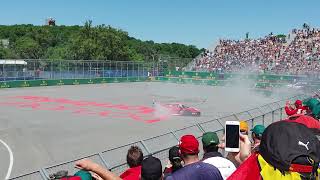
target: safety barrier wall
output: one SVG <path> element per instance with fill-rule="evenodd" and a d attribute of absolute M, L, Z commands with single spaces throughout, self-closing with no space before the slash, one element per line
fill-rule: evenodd
<path fill-rule="evenodd" d="M 177 145 L 180 137 L 186 134 L 192 134 L 196 136 L 200 143 L 200 147 L 202 147 L 201 142 L 201 137 L 204 132 L 211 131 L 216 132 L 220 138 L 223 136 L 224 130 L 224 121 L 231 121 L 246 120 L 251 128 L 258 124 L 262 124 L 266 126 L 274 122 L 285 118 L 283 105 L 288 100 L 304 99 L 308 97 L 304 95 L 296 95 L 298 96 L 291 97 L 242 112 L 218 118 L 190 126 L 170 132 L 164 134 L 128 144 L 84 157 L 80 157 L 76 159 L 51 166 L 42 168 L 40 170 L 12 178 L 12 180 L 25 180 L 29 179 L 36 180 L 45 180 L 49 178 L 49 174 L 55 173 L 60 170 L 68 170 L 72 174 L 78 170 L 74 168 L 74 163 L 78 160 L 84 158 L 88 158 L 117 174 L 121 173 L 128 168 L 126 161 L 126 154 L 131 145 L 138 145 L 142 150 L 145 156 L 152 155 L 158 158 L 162 161 L 163 167 L 166 163 L 168 158 L 168 149 L 173 146 Z"/>
<path fill-rule="evenodd" d="M 16 88 L 23 87 L 52 86 L 71 85 L 94 84 L 112 83 L 127 82 L 135 82 L 152 81 L 169 82 L 173 83 L 190 84 L 202 85 L 219 86 L 223 86 L 227 84 L 231 84 L 233 82 L 230 80 L 225 80 L 203 79 L 184 78 L 168 77 L 109 77 L 111 78 L 105 77 L 107 78 L 99 78 L 65 79 L 54 79 L 32 80 L 19 80 L 0 82 L 0 88 Z M 273 87 L 279 87 L 285 85 L 282 83 L 267 83 L 259 82 L 255 83 L 255 87 L 262 88 L 272 86 L 268 84 L 272 84 Z"/>
<path fill-rule="evenodd" d="M 118 78 L 102 78 L 82 79 L 60 79 L 54 80 L 56 79 L 48 80 L 28 80 L 14 81 L 0 82 L 0 88 L 10 88 L 27 87 L 48 86 L 52 86 L 71 85 L 92 84 L 110 83 L 125 82 L 140 82 L 149 80 L 149 78 L 145 77 L 126 77 L 122 78 L 120 77 Z"/>
<path fill-rule="evenodd" d="M 203 72 L 183 71 L 165 71 L 164 73 L 166 77 L 179 77 L 184 78 L 205 79 L 210 79 L 223 80 L 234 77 L 240 77 L 244 79 L 261 80 L 263 80 L 271 82 L 280 82 L 278 81 L 285 82 L 292 82 L 295 80 L 300 80 L 305 79 L 308 77 L 306 76 L 298 76 L 288 75 L 268 74 L 250 74 L 230 73 L 225 73 Z"/>
<path fill-rule="evenodd" d="M 174 83 L 189 84 L 197 84 L 214 86 L 221 85 L 233 84 L 236 80 L 230 78 L 228 79 L 223 80 L 215 79 L 205 79 L 178 77 L 174 77 L 168 76 L 170 77 L 157 77 L 156 79 L 159 81 L 170 82 Z M 266 82 L 252 81 L 252 87 L 260 88 L 264 89 L 270 87 L 281 87 L 287 85 L 288 85 L 288 83 L 282 82 L 276 82 L 270 83 L 272 82 Z"/>

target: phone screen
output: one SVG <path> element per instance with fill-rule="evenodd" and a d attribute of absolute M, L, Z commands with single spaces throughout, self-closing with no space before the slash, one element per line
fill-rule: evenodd
<path fill-rule="evenodd" d="M 239 125 L 233 125 L 227 124 L 226 127 L 226 147 L 231 148 L 239 148 Z"/>

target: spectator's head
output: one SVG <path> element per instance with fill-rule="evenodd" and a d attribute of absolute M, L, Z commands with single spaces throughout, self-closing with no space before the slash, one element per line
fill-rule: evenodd
<path fill-rule="evenodd" d="M 264 132 L 265 128 L 263 125 L 257 125 L 251 130 L 252 132 L 252 138 L 255 144 L 259 144 L 261 140 L 263 132 Z"/>
<path fill-rule="evenodd" d="M 302 101 L 300 100 L 296 100 L 294 104 L 296 108 L 298 108 L 302 106 Z"/>
<path fill-rule="evenodd" d="M 204 133 L 202 137 L 203 149 L 205 153 L 208 152 L 217 152 L 218 150 L 219 139 L 216 133 L 214 132 L 207 132 L 205 133 Z"/>
<path fill-rule="evenodd" d="M 174 172 L 179 169 L 182 168 L 182 162 L 179 152 L 179 147 L 175 146 L 171 148 L 170 147 L 169 154 L 169 159 L 171 163 L 172 167 L 172 172 Z"/>
<path fill-rule="evenodd" d="M 142 161 L 141 174 L 141 180 L 161 180 L 162 178 L 162 166 L 161 162 L 158 158 L 150 156 L 151 157 L 148 157 Z"/>
<path fill-rule="evenodd" d="M 245 135 L 248 135 L 249 131 L 248 124 L 246 121 L 240 121 L 240 132 Z"/>
<path fill-rule="evenodd" d="M 311 98 L 309 99 L 308 99 L 305 101 L 304 102 L 305 105 L 309 107 L 307 108 L 309 108 L 311 112 L 310 111 L 310 115 L 316 119 L 318 119 L 319 121 L 320 115 L 320 102 L 318 98 Z"/>
<path fill-rule="evenodd" d="M 179 148 L 182 159 L 185 163 L 185 164 L 189 164 L 192 163 L 196 161 L 198 161 L 199 145 L 199 143 L 197 139 L 192 135 L 185 135 L 181 137 L 179 145 Z"/>
<path fill-rule="evenodd" d="M 129 150 L 128 149 L 127 158 L 127 164 L 128 164 L 130 168 L 140 166 L 143 159 L 143 154 L 141 149 L 137 146 L 131 146 Z"/>

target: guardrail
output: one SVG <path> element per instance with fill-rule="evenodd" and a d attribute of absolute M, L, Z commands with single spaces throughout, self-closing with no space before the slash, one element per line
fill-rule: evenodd
<path fill-rule="evenodd" d="M 78 160 L 85 158 L 88 158 L 117 174 L 121 173 L 128 168 L 125 157 L 130 146 L 135 145 L 139 146 L 142 150 L 145 156 L 152 155 L 158 158 L 165 164 L 168 157 L 168 149 L 173 146 L 177 145 L 180 137 L 186 134 L 192 134 L 196 136 L 201 144 L 201 138 L 203 133 L 209 131 L 216 132 L 220 138 L 223 136 L 224 128 L 224 122 L 228 120 L 246 120 L 251 128 L 258 124 L 262 124 L 266 126 L 274 122 L 284 118 L 284 110 L 283 106 L 286 100 L 290 100 L 293 101 L 297 99 L 304 99 L 308 97 L 305 95 L 298 95 L 293 97 L 288 98 L 245 111 L 218 118 L 200 123 L 153 137 L 135 142 L 101 152 L 78 158 L 73 160 L 60 163 L 55 165 L 42 168 L 39 170 L 12 178 L 10 180 L 23 180 L 27 179 L 38 180 L 47 180 L 50 174 L 54 173 L 60 170 L 68 170 L 71 174 L 77 171 L 74 167 L 74 163 Z"/>

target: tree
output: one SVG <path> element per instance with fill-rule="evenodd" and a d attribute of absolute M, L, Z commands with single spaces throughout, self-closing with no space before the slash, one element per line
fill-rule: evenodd
<path fill-rule="evenodd" d="M 0 49 L 2 58 L 21 58 L 40 59 L 44 58 L 55 59 L 76 59 L 83 60 L 90 59 L 101 60 L 106 59 L 110 60 L 125 61 L 131 60 L 138 61 L 147 61 L 156 60 L 163 56 L 181 58 L 193 58 L 200 54 L 201 50 L 194 46 L 189 46 L 177 43 L 157 43 L 153 41 L 143 41 L 129 36 L 127 32 L 102 24 L 103 25 L 93 26 L 92 21 L 88 21 L 82 26 L 45 26 L 23 25 L 18 25 L 6 26 L 0 25 L 0 39 L 9 39 L 10 45 L 8 49 Z"/>
<path fill-rule="evenodd" d="M 22 58 L 35 59 L 39 59 L 41 56 L 41 48 L 39 44 L 34 40 L 28 37 L 20 37 L 15 44 L 15 50 L 21 59 Z"/>

